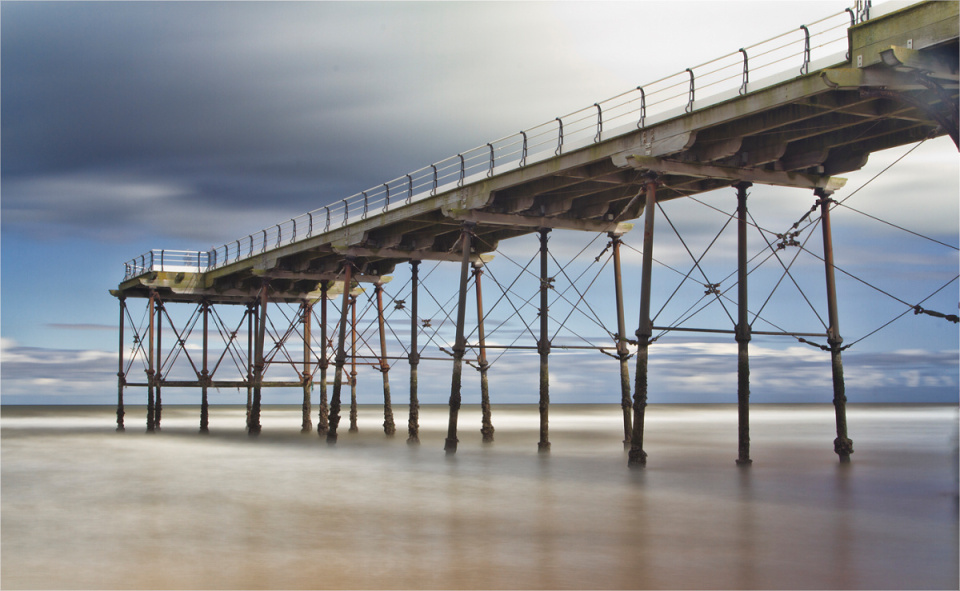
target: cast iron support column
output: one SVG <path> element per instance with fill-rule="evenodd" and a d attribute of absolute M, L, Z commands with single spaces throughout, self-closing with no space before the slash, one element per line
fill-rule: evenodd
<path fill-rule="evenodd" d="M 208 388 L 210 381 L 208 366 L 208 328 L 209 302 L 205 300 L 201 304 L 203 324 L 202 345 L 202 366 L 200 379 L 201 385 L 201 403 L 200 426 L 200 433 L 204 434 L 209 433 L 208 422 L 209 413 L 208 404 Z"/>
<path fill-rule="evenodd" d="M 747 189 L 753 184 L 748 182 L 736 183 L 738 204 L 738 320 L 735 332 L 735 337 L 738 344 L 738 456 L 736 463 L 742 466 L 751 465 L 750 452 L 749 421 L 750 372 L 749 357 L 749 343 L 751 339 L 751 327 L 749 323 L 747 269 L 748 262 L 747 251 Z"/>
<path fill-rule="evenodd" d="M 246 423 L 249 430 L 252 406 L 253 384 L 253 366 L 254 364 L 253 357 L 255 326 L 256 303 L 251 303 L 247 304 L 247 322 L 248 326 L 247 353 L 247 379 Z"/>
<path fill-rule="evenodd" d="M 548 295 L 551 280 L 548 276 L 548 248 L 547 248 L 549 228 L 540 228 L 540 335 L 538 347 L 540 357 L 539 388 L 540 438 L 538 445 L 538 452 L 544 453 L 550 451 L 549 430 L 549 375 L 548 360 L 550 349 L 550 341 L 548 332 L 549 326 Z"/>
<path fill-rule="evenodd" d="M 155 431 L 154 417 L 155 411 L 155 395 L 154 391 L 155 383 L 155 324 L 156 302 L 156 293 L 151 290 L 148 305 L 149 322 L 148 337 L 148 367 L 146 371 L 148 387 L 147 416 L 147 432 L 151 433 Z"/>
<path fill-rule="evenodd" d="M 464 333 L 467 290 L 469 276 L 471 247 L 471 234 L 474 224 L 464 223 L 461 234 L 462 257 L 455 343 L 453 347 L 453 367 L 450 398 L 449 403 L 450 410 L 447 435 L 444 448 L 447 454 L 452 454 L 456 452 L 458 443 L 457 432 L 457 423 L 461 400 L 462 361 L 464 356 L 466 347 Z"/>
<path fill-rule="evenodd" d="M 481 379 L 482 441 L 487 443 L 494 442 L 494 428 L 492 424 L 487 371 L 489 366 L 486 355 L 484 320 L 481 280 L 483 272 L 483 262 L 478 260 L 474 265 L 475 288 L 477 301 L 478 331 L 478 343 L 479 347 L 478 362 Z"/>
<path fill-rule="evenodd" d="M 124 416 L 125 414 L 123 396 L 125 383 L 124 362 L 124 336 L 125 314 L 125 297 L 119 297 L 120 308 L 119 323 L 119 348 L 118 383 L 118 404 L 116 413 L 117 419 L 117 431 L 125 431 L 124 422 Z"/>
<path fill-rule="evenodd" d="M 158 298 L 156 309 L 156 348 L 157 364 L 155 367 L 155 396 L 154 419 L 154 427 L 158 432 L 161 428 L 161 416 L 162 410 L 161 389 L 163 360 L 162 351 L 162 319 L 164 308 L 163 302 Z"/>
<path fill-rule="evenodd" d="M 311 401 L 312 380 L 311 365 L 312 349 L 311 344 L 312 306 L 309 302 L 303 301 L 301 304 L 301 310 L 303 326 L 303 370 L 302 374 L 303 390 L 302 417 L 302 422 L 301 433 L 309 433 L 312 429 L 312 420 L 310 415 L 312 402 Z"/>
<path fill-rule="evenodd" d="M 329 429 L 327 433 L 327 443 L 336 443 L 338 436 L 337 431 L 340 420 L 342 380 L 343 369 L 346 361 L 346 351 L 345 346 L 352 277 L 353 262 L 349 258 L 344 261 L 344 271 L 343 292 L 340 323 L 338 329 L 338 346 L 335 361 L 335 372 L 333 390 L 331 401 L 329 419 Z"/>
<path fill-rule="evenodd" d="M 351 367 L 350 378 L 351 394 L 350 419 L 350 425 L 349 432 L 358 432 L 357 417 L 357 371 L 356 367 L 357 345 L 356 322 L 356 316 L 357 296 L 352 295 L 350 298 L 351 320 Z"/>
<path fill-rule="evenodd" d="M 327 349 L 327 305 L 329 281 L 321 281 L 321 317 L 320 321 L 321 341 L 321 353 L 319 362 L 320 376 L 320 401 L 319 405 L 317 429 L 318 436 L 325 436 L 329 428 L 329 419 L 328 415 L 329 411 L 327 400 L 327 371 L 329 364 Z"/>
<path fill-rule="evenodd" d="M 387 348 L 385 332 L 385 326 L 383 310 L 383 285 L 381 281 L 375 282 L 375 292 L 377 300 L 378 314 L 378 324 L 381 354 L 380 363 L 380 370 L 382 374 L 384 401 L 384 431 L 387 436 L 393 436 L 396 431 L 392 407 L 390 388 L 388 373 L 390 369 L 387 358 Z"/>
<path fill-rule="evenodd" d="M 410 366 L 410 403 L 408 423 L 408 444 L 419 444 L 419 413 L 418 390 L 418 374 L 417 367 L 419 363 L 418 340 L 418 269 L 421 261 L 411 260 L 411 282 L 412 286 L 411 299 L 411 345 L 408 359 Z"/>
<path fill-rule="evenodd" d="M 645 466 L 647 454 L 643 449 L 643 442 L 645 409 L 647 405 L 648 373 L 648 350 L 652 333 L 652 323 L 650 317 L 653 242 L 654 238 L 654 216 L 656 208 L 656 193 L 657 183 L 656 176 L 651 174 L 645 184 L 646 192 L 644 226 L 644 241 L 642 257 L 642 267 L 639 328 L 636 332 L 638 344 L 633 408 L 634 412 L 633 429 L 629 454 L 628 467 L 635 468 Z"/>
<path fill-rule="evenodd" d="M 266 335 L 267 293 L 268 283 L 262 282 L 259 298 L 259 308 L 257 324 L 257 333 L 255 343 L 253 401 L 251 409 L 250 423 L 248 427 L 248 435 L 253 436 L 259 435 L 261 428 L 260 420 L 262 396 L 262 385 L 265 366 L 264 355 L 264 348 Z"/>
<path fill-rule="evenodd" d="M 849 462 L 853 449 L 852 441 L 847 436 L 845 388 L 841 355 L 841 345 L 843 340 L 840 335 L 838 313 L 830 216 L 830 204 L 834 202 L 829 196 L 833 193 L 822 189 L 815 190 L 821 210 L 821 215 L 828 307 L 829 325 L 827 336 L 831 352 L 832 372 L 834 395 L 833 403 L 835 407 L 837 437 L 834 442 L 834 448 L 842 464 Z"/>
<path fill-rule="evenodd" d="M 628 365 L 629 351 L 627 343 L 622 284 L 620 249 L 621 243 L 620 235 L 611 233 L 612 254 L 614 271 L 616 307 L 618 327 L 617 342 L 617 355 L 620 367 L 621 395 L 621 403 L 623 415 L 624 438 L 623 443 L 625 451 L 630 449 L 632 435 L 631 400 L 631 388 Z"/>

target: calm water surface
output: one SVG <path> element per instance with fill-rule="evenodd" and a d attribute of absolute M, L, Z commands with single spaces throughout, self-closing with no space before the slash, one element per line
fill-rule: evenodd
<path fill-rule="evenodd" d="M 494 407 L 495 444 L 481 444 L 479 409 L 465 406 L 460 415 L 460 447 L 455 457 L 444 456 L 445 407 L 422 408 L 420 448 L 405 445 L 405 407 L 395 407 L 400 434 L 390 440 L 382 435 L 380 408 L 361 406 L 360 433 L 348 434 L 343 420 L 339 444 L 330 448 L 316 434 L 300 435 L 300 408 L 266 408 L 258 440 L 245 436 L 243 408 L 213 407 L 210 436 L 199 436 L 197 408 L 165 407 L 161 433 L 145 435 L 143 408 L 128 408 L 126 433 L 114 433 L 112 408 L 3 407 L 0 422 L 2 438 L 2 564 L 0 582 L 3 588 L 866 588 L 879 589 L 958 588 L 957 413 L 956 406 L 852 406 L 847 414 L 855 450 L 851 465 L 839 465 L 833 450 L 833 412 L 831 406 L 754 406 L 751 410 L 753 467 L 737 468 L 736 406 L 654 405 L 648 408 L 646 427 L 647 468 L 627 470 L 619 406 L 552 406 L 550 455 L 537 455 L 538 419 L 536 406 Z"/>

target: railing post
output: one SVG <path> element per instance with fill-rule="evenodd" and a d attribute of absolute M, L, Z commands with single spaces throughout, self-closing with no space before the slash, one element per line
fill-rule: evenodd
<path fill-rule="evenodd" d="M 637 125 L 638 129 L 644 129 L 645 125 L 646 111 L 646 105 L 645 94 L 644 90 L 642 86 L 638 86 L 636 90 L 639 90 L 641 94 L 641 104 L 640 111 L 641 115 Z"/>
<path fill-rule="evenodd" d="M 688 103 L 685 108 L 686 113 L 692 112 L 695 98 L 695 91 L 694 72 L 689 67 L 685 71 L 689 72 L 689 94 Z"/>
<path fill-rule="evenodd" d="M 804 61 L 799 74 L 804 75 L 809 72 L 810 54 L 810 34 L 806 25 L 801 25 L 799 29 L 803 30 L 805 36 L 804 45 Z"/>
<path fill-rule="evenodd" d="M 559 156 L 562 152 L 563 140 L 563 125 L 562 120 L 559 116 L 554 119 L 559 123 L 558 134 L 558 144 L 554 154 Z"/>
<path fill-rule="evenodd" d="M 603 123 L 602 116 L 602 111 L 601 107 L 598 102 L 593 105 L 597 108 L 597 132 L 594 139 L 595 143 L 600 141 L 602 138 Z"/>
<path fill-rule="evenodd" d="M 741 86 L 739 90 L 739 94 L 741 95 L 745 94 L 748 90 L 749 75 L 748 60 L 748 56 L 746 51 L 743 47 L 738 50 L 743 54 L 743 65 L 742 82 Z"/>

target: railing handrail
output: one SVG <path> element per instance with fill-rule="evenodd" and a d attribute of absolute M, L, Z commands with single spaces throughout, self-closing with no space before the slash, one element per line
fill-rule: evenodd
<path fill-rule="evenodd" d="M 279 247 L 337 229 L 380 209 L 383 213 L 424 198 L 571 151 L 593 143 L 612 139 L 674 116 L 700 108 L 784 81 L 783 74 L 788 72 L 790 79 L 803 75 L 818 61 L 837 52 L 831 50 L 847 40 L 847 28 L 868 18 L 867 3 L 858 2 L 853 10 L 847 9 L 774 37 L 635 88 L 525 130 L 505 136 L 403 175 L 387 182 L 207 251 L 151 250 L 149 265 L 144 254 L 125 263 L 125 280 L 151 271 L 190 268 L 202 272 L 240 261 Z M 756 72 L 790 61 L 787 65 L 757 82 Z M 314 232 L 314 213 L 324 219 L 322 232 Z M 406 197 L 391 201 L 391 190 Z M 298 219 L 308 231 L 297 232 Z M 241 244 L 245 241 L 249 247 L 245 256 Z"/>

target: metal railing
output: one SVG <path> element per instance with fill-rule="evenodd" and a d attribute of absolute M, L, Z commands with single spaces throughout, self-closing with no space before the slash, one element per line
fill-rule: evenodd
<path fill-rule="evenodd" d="M 126 263 L 125 280 L 156 270 L 186 270 L 203 272 L 259 255 L 271 250 L 324 233 L 416 201 L 596 143 L 643 129 L 664 120 L 794 78 L 847 59 L 847 28 L 868 19 L 869 2 L 857 2 L 856 6 L 767 40 L 644 85 L 523 131 L 500 138 L 366 190 L 207 251 L 153 250 Z"/>

